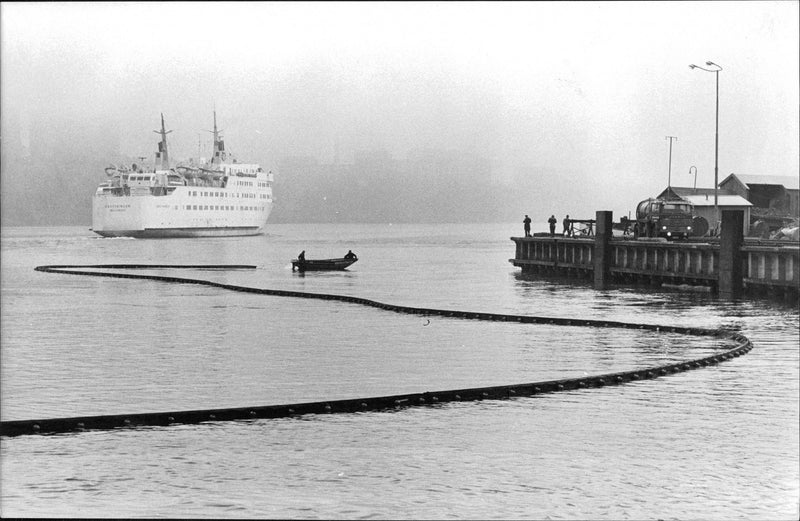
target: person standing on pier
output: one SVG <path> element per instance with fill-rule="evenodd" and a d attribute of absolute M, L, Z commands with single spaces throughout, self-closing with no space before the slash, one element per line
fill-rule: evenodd
<path fill-rule="evenodd" d="M 562 234 L 568 237 L 572 235 L 570 231 L 570 221 L 568 213 L 565 218 L 563 220 L 563 230 Z"/>
<path fill-rule="evenodd" d="M 551 215 L 551 216 L 548 220 L 550 231 L 551 238 L 555 236 L 555 231 L 557 220 L 554 215 Z"/>
<path fill-rule="evenodd" d="M 527 214 L 526 213 L 524 221 L 523 219 L 525 237 L 529 237 L 531 236 L 530 229 L 531 220 Z"/>

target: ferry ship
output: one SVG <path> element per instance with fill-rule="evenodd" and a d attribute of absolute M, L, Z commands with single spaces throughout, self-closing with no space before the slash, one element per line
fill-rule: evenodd
<path fill-rule="evenodd" d="M 112 166 L 106 168 L 107 180 L 98 186 L 93 197 L 92 231 L 104 237 L 168 238 L 182 237 L 243 236 L 261 234 L 273 206 L 273 173 L 264 171 L 258 164 L 241 163 L 226 153 L 223 139 L 214 114 L 213 151 L 211 160 L 194 159 L 171 168 L 166 136 L 172 130 L 166 131 L 163 114 L 161 120 L 160 140 L 153 167 L 149 168 L 134 164 L 130 167 Z"/>

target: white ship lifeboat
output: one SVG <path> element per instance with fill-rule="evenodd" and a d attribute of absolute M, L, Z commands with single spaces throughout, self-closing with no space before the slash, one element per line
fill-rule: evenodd
<path fill-rule="evenodd" d="M 188 177 L 196 177 L 199 173 L 198 169 L 193 167 L 187 166 L 181 166 L 176 167 L 176 171 L 181 175 Z"/>
<path fill-rule="evenodd" d="M 213 170 L 200 167 L 200 177 L 206 180 L 219 180 L 224 174 L 224 172 L 219 170 Z"/>

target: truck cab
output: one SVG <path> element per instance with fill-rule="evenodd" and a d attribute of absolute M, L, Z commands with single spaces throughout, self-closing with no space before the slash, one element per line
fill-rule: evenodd
<path fill-rule="evenodd" d="M 691 203 L 680 200 L 670 200 L 650 198 L 639 203 L 636 211 L 638 235 L 648 237 L 664 237 L 669 240 L 688 237 L 692 235 L 693 217 L 693 209 Z"/>

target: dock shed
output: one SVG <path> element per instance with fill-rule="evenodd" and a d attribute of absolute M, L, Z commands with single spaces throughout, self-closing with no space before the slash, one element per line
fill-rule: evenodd
<path fill-rule="evenodd" d="M 719 188 L 727 192 L 741 196 L 748 200 L 760 214 L 768 210 L 770 214 L 796 218 L 800 217 L 800 177 L 767 175 L 742 175 L 732 173 L 719 184 Z"/>

